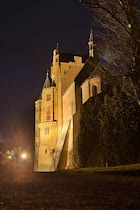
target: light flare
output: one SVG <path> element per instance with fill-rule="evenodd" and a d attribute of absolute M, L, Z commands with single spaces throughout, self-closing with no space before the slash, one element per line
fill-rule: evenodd
<path fill-rule="evenodd" d="M 27 159 L 27 154 L 26 153 L 22 153 L 21 155 L 21 159 Z"/>
<path fill-rule="evenodd" d="M 115 54 L 112 50 L 108 49 L 106 49 L 103 54 L 103 60 L 101 60 L 105 63 L 108 62 L 112 62 L 116 59 L 116 55 Z"/>

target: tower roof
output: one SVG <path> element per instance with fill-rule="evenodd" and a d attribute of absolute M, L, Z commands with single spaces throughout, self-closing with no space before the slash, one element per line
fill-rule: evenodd
<path fill-rule="evenodd" d="M 43 88 L 47 88 L 51 87 L 52 83 L 52 81 L 50 77 L 48 70 L 46 76 L 46 77 Z"/>
<path fill-rule="evenodd" d="M 90 32 L 89 43 L 88 41 L 89 49 L 89 57 L 94 57 L 94 44 L 95 46 L 93 36 L 92 28 L 91 28 Z"/>

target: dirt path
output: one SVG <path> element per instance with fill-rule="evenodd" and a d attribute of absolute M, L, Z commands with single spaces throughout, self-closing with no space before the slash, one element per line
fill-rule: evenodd
<path fill-rule="evenodd" d="M 23 175 L 22 171 L 17 171 L 16 173 L 12 173 L 6 172 L 4 176 L 1 173 L 0 178 L 0 210 L 66 210 L 121 210 L 140 210 L 140 177 L 138 176 L 105 174 L 101 173 L 89 174 L 81 174 L 83 173 L 76 174 L 46 173 L 28 173 Z"/>

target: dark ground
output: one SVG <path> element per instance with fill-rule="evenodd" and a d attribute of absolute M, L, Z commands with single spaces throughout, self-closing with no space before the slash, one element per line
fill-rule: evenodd
<path fill-rule="evenodd" d="M 19 169 L 11 170 L 0 170 L 0 210 L 67 210 L 132 210 L 140 210 L 140 178 L 138 174 L 118 174 L 96 173 L 87 174 L 83 173 L 63 173 L 59 172 L 51 173 L 34 173 L 31 171 L 23 171 L 23 168 Z"/>

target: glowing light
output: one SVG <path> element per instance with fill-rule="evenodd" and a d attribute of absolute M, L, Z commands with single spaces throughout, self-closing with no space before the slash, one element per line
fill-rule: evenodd
<path fill-rule="evenodd" d="M 9 154 L 8 159 L 12 160 L 12 158 Z"/>
<path fill-rule="evenodd" d="M 26 153 L 22 153 L 21 156 L 22 159 L 27 159 L 27 154 Z"/>
<path fill-rule="evenodd" d="M 132 27 L 130 23 L 127 25 L 130 30 L 131 28 Z"/>

